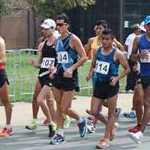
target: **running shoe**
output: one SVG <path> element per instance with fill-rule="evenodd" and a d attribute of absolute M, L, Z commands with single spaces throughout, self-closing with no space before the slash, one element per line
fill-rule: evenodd
<path fill-rule="evenodd" d="M 80 136 L 81 137 L 83 138 L 85 135 L 87 131 L 87 121 L 84 117 L 82 122 L 78 124 Z"/>
<path fill-rule="evenodd" d="M 37 122 L 36 121 L 32 121 L 30 125 L 26 125 L 25 128 L 29 130 L 33 130 L 32 131 L 36 132 L 37 128 Z"/>
<path fill-rule="evenodd" d="M 131 94 L 135 92 L 132 90 L 126 90 L 126 93 L 130 93 Z"/>
<path fill-rule="evenodd" d="M 52 123 L 48 126 L 49 128 L 49 137 L 53 137 L 55 134 L 57 126 L 54 122 L 50 122 Z"/>
<path fill-rule="evenodd" d="M 131 111 L 131 112 L 124 113 L 124 116 L 127 118 L 135 119 L 136 118 L 136 114 L 135 111 Z"/>
<path fill-rule="evenodd" d="M 130 136 L 137 144 L 141 144 L 141 140 L 143 137 L 143 133 L 140 131 L 139 131 L 135 133 L 131 133 L 130 131 Z"/>
<path fill-rule="evenodd" d="M 59 134 L 55 134 L 55 135 L 52 140 L 51 142 L 50 140 L 50 144 L 54 145 L 61 144 L 65 142 L 66 142 L 65 137 Z"/>
<path fill-rule="evenodd" d="M 118 108 L 116 108 L 115 115 L 116 119 L 117 117 L 118 119 L 121 112 L 121 108 L 119 106 Z"/>
<path fill-rule="evenodd" d="M 109 147 L 109 143 L 107 139 L 103 138 L 102 137 L 96 146 L 97 149 L 103 149 Z"/>
<path fill-rule="evenodd" d="M 89 124 L 87 126 L 87 134 L 95 133 L 96 127 L 93 123 Z"/>
<path fill-rule="evenodd" d="M 71 118 L 67 115 L 65 115 L 64 118 L 64 128 L 69 128 L 69 127 L 71 123 Z"/>
<path fill-rule="evenodd" d="M 135 126 L 129 129 L 128 132 L 136 133 L 136 132 L 140 131 L 141 127 L 141 125 L 136 125 L 138 126 Z"/>
<path fill-rule="evenodd" d="M 7 137 L 11 135 L 12 135 L 13 131 L 12 132 L 12 127 L 8 128 L 4 127 L 1 133 L 0 132 L 0 137 Z"/>

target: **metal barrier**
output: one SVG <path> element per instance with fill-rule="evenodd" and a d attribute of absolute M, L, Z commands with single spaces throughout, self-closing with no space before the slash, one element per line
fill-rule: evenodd
<path fill-rule="evenodd" d="M 38 71 L 39 70 L 31 66 L 29 66 L 28 61 L 30 57 L 34 58 L 36 61 L 37 57 L 36 54 L 37 50 L 35 49 L 21 49 L 19 50 L 7 50 L 6 52 L 7 58 L 7 62 L 6 69 L 10 83 L 9 89 L 10 93 L 11 101 L 31 101 L 35 86 L 37 79 Z M 79 80 L 80 92 L 79 92 L 76 94 L 83 95 L 87 95 L 91 96 L 92 94 L 93 89 L 92 87 L 92 83 L 91 79 L 88 83 L 86 80 L 86 77 L 88 73 L 91 63 L 91 61 L 88 61 L 82 65 L 78 70 L 79 76 Z M 120 83 L 120 91 L 122 92 L 124 89 L 125 83 L 125 79 L 122 79 Z"/>
<path fill-rule="evenodd" d="M 93 89 L 92 85 L 92 81 L 91 80 L 87 82 L 86 79 L 86 77 L 89 71 L 91 63 L 91 60 L 89 60 L 85 62 L 82 66 L 78 68 L 78 74 L 79 74 L 78 78 L 79 82 L 80 92 L 76 94 L 81 94 L 79 95 L 83 94 L 88 95 L 88 96 L 92 94 Z"/>
<path fill-rule="evenodd" d="M 35 68 L 31 66 L 30 67 L 28 61 L 30 57 L 34 58 L 36 61 L 37 57 L 36 59 L 37 55 L 36 57 L 37 50 L 35 49 L 21 49 L 19 52 L 19 67 L 20 65 L 19 70 L 19 99 L 21 100 L 32 99 L 33 92 L 35 85 L 35 81 L 36 83 L 38 72 L 37 74 L 38 70 L 38 69 Z"/>
<path fill-rule="evenodd" d="M 28 64 L 29 57 L 32 57 L 36 59 L 36 55 L 34 54 L 38 51 L 37 50 L 31 49 L 22 49 L 20 50 L 6 50 L 7 63 L 6 68 L 7 73 L 9 81 L 10 81 L 9 90 L 9 94 L 11 101 L 28 101 L 32 99 L 33 91 L 34 87 L 37 77 L 37 73 L 38 69 L 36 69 Z M 12 96 L 13 98 L 13 99 L 11 98 Z"/>
<path fill-rule="evenodd" d="M 15 51 L 13 50 L 7 50 L 6 53 L 7 57 L 6 72 L 7 73 L 10 84 L 9 88 L 10 94 L 9 96 L 13 98 L 12 101 L 15 101 L 16 99 L 16 71 L 15 66 L 16 68 L 15 63 L 15 59 L 16 61 L 15 56 Z"/>

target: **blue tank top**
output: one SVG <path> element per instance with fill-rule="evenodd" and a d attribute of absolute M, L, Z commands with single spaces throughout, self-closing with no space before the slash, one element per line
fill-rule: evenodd
<path fill-rule="evenodd" d="M 114 61 L 114 54 L 116 53 L 116 49 L 114 48 L 111 53 L 107 55 L 103 55 L 101 52 L 101 47 L 100 47 L 97 52 L 96 55 L 95 59 L 96 58 L 95 72 L 96 70 L 97 79 L 101 81 L 110 81 L 110 78 L 114 76 L 118 76 L 118 71 L 119 63 Z"/>
<path fill-rule="evenodd" d="M 63 40 L 59 37 L 57 40 L 56 45 L 57 61 L 57 72 L 56 74 L 62 77 L 63 77 L 63 72 L 69 68 L 70 67 L 77 62 L 78 58 L 78 55 L 75 49 L 71 48 L 69 45 L 70 38 L 72 35 L 72 33 L 68 33 L 70 34 L 64 39 Z M 73 75 L 73 77 L 77 76 L 77 70 L 78 69 L 74 70 Z"/>
<path fill-rule="evenodd" d="M 147 49 L 145 50 L 149 51 L 150 54 L 150 41 L 147 40 L 146 35 L 147 34 L 143 34 L 140 38 L 138 48 L 139 48 L 139 52 L 140 54 L 143 50 Z M 140 61 L 140 76 L 150 76 L 150 62 L 144 62 Z"/>

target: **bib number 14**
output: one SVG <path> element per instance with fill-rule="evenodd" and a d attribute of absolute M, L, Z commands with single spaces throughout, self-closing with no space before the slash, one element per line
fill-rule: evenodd
<path fill-rule="evenodd" d="M 110 63 L 102 61 L 97 61 L 99 60 L 96 61 L 95 70 L 98 74 L 99 73 L 106 75 L 108 74 L 109 68 L 110 67 Z"/>

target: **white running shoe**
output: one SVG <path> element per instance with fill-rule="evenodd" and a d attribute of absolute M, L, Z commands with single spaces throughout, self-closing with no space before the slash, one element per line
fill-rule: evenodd
<path fill-rule="evenodd" d="M 87 124 L 87 134 L 94 133 L 95 133 L 96 127 L 91 123 L 92 124 Z"/>
<path fill-rule="evenodd" d="M 141 140 L 143 137 L 143 133 L 140 131 L 139 131 L 135 133 L 130 133 L 132 132 L 129 133 L 131 138 L 136 142 L 136 143 L 141 144 Z"/>

